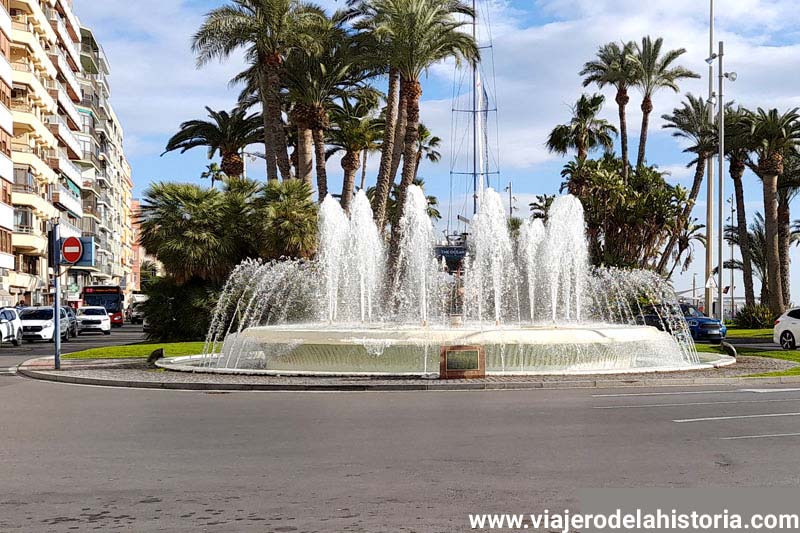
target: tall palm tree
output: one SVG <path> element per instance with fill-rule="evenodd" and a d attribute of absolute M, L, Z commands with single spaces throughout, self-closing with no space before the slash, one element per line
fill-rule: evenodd
<path fill-rule="evenodd" d="M 745 293 L 745 303 L 749 306 L 755 305 L 755 297 L 753 279 L 753 269 L 750 254 L 749 234 L 744 193 L 743 178 L 750 156 L 752 141 L 749 124 L 746 119 L 749 112 L 740 107 L 735 108 L 728 104 L 725 113 L 725 155 L 729 162 L 729 173 L 734 185 L 734 189 L 736 205 L 736 227 L 738 234 L 738 244 L 742 258 L 741 263 Z"/>
<path fill-rule="evenodd" d="M 754 147 L 754 153 L 757 158 L 757 165 L 750 166 L 762 180 L 764 201 L 767 261 L 768 271 L 776 273 L 780 272 L 779 219 L 778 214 L 778 179 L 784 172 L 784 164 L 785 154 L 800 144 L 800 116 L 797 108 L 781 113 L 776 109 L 766 110 L 760 108 L 749 117 Z M 785 310 L 786 303 L 783 297 L 782 279 L 779 275 L 769 276 L 770 309 L 777 315 L 782 314 Z"/>
<path fill-rule="evenodd" d="M 788 306 L 791 302 L 790 263 L 791 227 L 791 205 L 793 201 L 800 193 L 800 154 L 793 149 L 786 152 L 784 166 L 784 173 L 779 177 L 778 186 L 778 233 L 780 260 L 780 270 L 784 303 Z"/>
<path fill-rule="evenodd" d="M 386 223 L 396 218 L 399 218 L 400 214 L 397 210 L 397 198 L 399 190 L 399 184 L 394 184 L 387 203 L 387 212 Z M 438 208 L 439 205 L 437 197 L 432 195 L 426 195 L 427 204 L 426 213 L 434 222 L 440 220 L 442 216 Z M 374 199 L 376 192 L 376 187 L 371 187 L 367 189 L 367 196 L 370 200 Z M 421 178 L 416 178 L 413 183 L 424 190 L 425 186 L 425 181 Z"/>
<path fill-rule="evenodd" d="M 636 85 L 641 90 L 643 97 L 641 105 L 642 115 L 642 121 L 636 169 L 642 168 L 644 164 L 648 134 L 649 118 L 653 108 L 652 98 L 660 89 L 670 89 L 675 92 L 679 92 L 678 82 L 684 79 L 701 77 L 696 73 L 683 67 L 673 65 L 686 51 L 684 48 L 666 51 L 662 56 L 663 38 L 658 38 L 654 41 L 650 36 L 642 37 L 641 43 L 636 43 L 634 52 L 631 56 L 635 70 Z"/>
<path fill-rule="evenodd" d="M 260 114 L 247 114 L 246 110 L 239 108 L 235 108 L 231 111 L 215 111 L 210 108 L 206 107 L 210 121 L 200 120 L 192 120 L 182 123 L 178 132 L 168 140 L 165 150 L 162 154 L 179 149 L 183 153 L 195 147 L 204 146 L 208 148 L 208 159 L 213 158 L 218 151 L 222 159 L 221 168 L 226 175 L 233 177 L 242 175 L 244 170 L 242 151 L 249 145 L 260 141 L 263 136 L 263 128 Z"/>
<path fill-rule="evenodd" d="M 670 238 L 663 252 L 657 268 L 658 272 L 664 272 L 675 246 L 687 225 L 701 188 L 708 158 L 712 157 L 718 146 L 717 135 L 713 124 L 709 119 L 709 105 L 704 98 L 698 98 L 689 93 L 680 107 L 673 110 L 672 114 L 661 115 L 665 123 L 662 128 L 673 130 L 672 136 L 688 141 L 690 144 L 684 151 L 695 155 L 695 159 L 688 166 L 695 165 L 694 177 L 688 200 L 684 207 L 680 217 L 676 222 L 676 230 Z"/>
<path fill-rule="evenodd" d="M 617 133 L 616 128 L 605 120 L 598 117 L 604 101 L 604 96 L 600 94 L 587 95 L 583 94 L 571 109 L 573 115 L 569 123 L 556 126 L 551 132 L 546 142 L 546 146 L 549 151 L 563 155 L 572 149 L 577 151 L 578 162 L 585 161 L 590 151 L 601 148 L 608 152 L 613 149 L 613 138 Z"/>
<path fill-rule="evenodd" d="M 756 211 L 752 222 L 749 226 L 748 231 L 748 240 L 750 248 L 750 256 L 754 275 L 761 282 L 760 303 L 766 306 L 770 300 L 769 293 L 769 273 L 767 265 L 766 238 L 765 223 L 763 215 Z M 741 248 L 740 234 L 737 227 L 728 225 L 725 229 L 725 238 L 730 243 Z M 737 260 L 725 261 L 724 267 L 743 270 L 743 265 L 741 261 Z"/>
<path fill-rule="evenodd" d="M 420 123 L 419 128 L 419 135 L 418 146 L 416 156 L 416 161 L 414 173 L 416 178 L 418 173 L 420 162 L 424 158 L 433 163 L 438 163 L 441 159 L 441 154 L 438 150 L 441 144 L 441 138 L 432 134 L 431 132 L 424 124 Z"/>
<path fill-rule="evenodd" d="M 230 0 L 230 3 L 214 9 L 206 14 L 204 22 L 193 37 L 192 48 L 197 57 L 198 67 L 214 59 L 226 59 L 235 51 L 243 48 L 248 62 L 254 66 L 263 113 L 265 153 L 268 180 L 278 180 L 278 167 L 284 180 L 291 177 L 290 165 L 283 131 L 279 93 L 281 67 L 289 53 L 295 50 L 315 48 L 317 44 L 313 38 L 313 28 L 325 20 L 324 12 L 319 6 L 297 0 Z"/>
<path fill-rule="evenodd" d="M 627 182 L 629 166 L 626 107 L 629 102 L 628 88 L 634 85 L 636 80 L 636 71 L 631 57 L 634 49 L 634 42 L 612 42 L 601 46 L 598 51 L 595 59 L 586 63 L 579 74 L 584 77 L 583 84 L 584 88 L 593 83 L 601 89 L 607 86 L 613 86 L 616 90 L 615 100 L 618 106 L 621 150 L 621 157 L 625 164 L 622 169 L 623 177 Z"/>
<path fill-rule="evenodd" d="M 332 126 L 328 132 L 327 142 L 330 147 L 325 155 L 329 157 L 338 152 L 343 151 L 344 155 L 341 160 L 341 165 L 344 172 L 342 192 L 340 202 L 343 209 L 348 213 L 354 192 L 356 173 L 360 166 L 361 152 L 369 149 L 373 145 L 375 133 L 379 127 L 374 115 L 377 107 L 377 101 L 369 98 L 350 99 L 344 98 L 331 110 Z"/>
<path fill-rule="evenodd" d="M 226 175 L 217 163 L 210 163 L 206 168 L 206 170 L 199 176 L 204 179 L 208 178 L 211 182 L 211 188 L 214 188 L 215 182 L 224 182 Z"/>
<path fill-rule="evenodd" d="M 364 19 L 366 27 L 373 31 L 379 42 L 386 43 L 386 57 L 388 65 L 397 69 L 400 76 L 401 93 L 405 99 L 406 119 L 402 173 L 398 197 L 398 212 L 402 212 L 408 186 L 413 182 L 418 135 L 419 115 L 419 105 L 422 89 L 419 81 L 422 75 L 431 65 L 447 59 L 455 59 L 458 64 L 463 60 L 474 62 L 480 57 L 478 47 L 472 36 L 461 30 L 475 14 L 469 5 L 459 0 L 370 0 Z M 393 238 L 396 242 L 399 235 L 396 223 L 393 227 Z M 384 186 L 388 196 L 388 184 L 380 184 L 382 195 Z M 379 197 L 379 205 L 384 201 Z"/>

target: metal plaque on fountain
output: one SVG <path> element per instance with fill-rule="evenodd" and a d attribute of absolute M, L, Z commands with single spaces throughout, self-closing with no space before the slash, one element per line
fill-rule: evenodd
<path fill-rule="evenodd" d="M 481 346 L 443 346 L 440 350 L 440 379 L 472 379 L 485 377 L 486 369 L 485 352 Z"/>

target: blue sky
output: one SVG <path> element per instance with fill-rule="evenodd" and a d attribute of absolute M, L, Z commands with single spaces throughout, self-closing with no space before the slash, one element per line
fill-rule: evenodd
<path fill-rule="evenodd" d="M 482 11 L 491 14 L 496 77 L 502 187 L 512 178 L 521 214 L 535 194 L 558 192 L 562 159 L 547 153 L 543 145 L 548 131 L 569 117 L 569 107 L 584 90 L 577 72 L 602 43 L 617 39 L 638 39 L 644 35 L 663 36 L 669 48 L 687 48 L 682 64 L 705 75 L 708 50 L 708 3 L 695 0 L 643 2 L 636 0 L 549 0 L 521 1 L 483 0 Z M 135 194 L 140 196 L 150 182 L 160 180 L 197 182 L 207 162 L 204 150 L 160 156 L 166 141 L 182 121 L 203 116 L 205 104 L 217 109 L 233 107 L 238 90 L 229 88 L 226 82 L 242 68 L 239 58 L 197 70 L 188 43 L 207 10 L 225 3 L 221 0 L 76 0 L 76 12 L 83 23 L 93 27 L 109 58 L 112 70 L 112 101 L 125 129 L 125 145 L 134 171 Z M 796 0 L 728 0 L 720 3 L 716 37 L 726 41 L 726 69 L 737 71 L 740 79 L 726 87 L 727 97 L 749 106 L 788 108 L 800 105 L 800 87 L 796 74 L 800 69 L 800 33 L 796 26 Z M 434 65 L 423 82 L 422 120 L 444 141 L 442 162 L 435 166 L 424 162 L 420 174 L 426 178 L 429 193 L 437 195 L 446 209 L 448 201 L 453 64 Z M 670 181 L 689 187 L 693 171 L 685 166 L 691 159 L 661 126 L 660 115 L 671 111 L 680 101 L 681 95 L 661 92 L 655 97 L 648 146 L 648 161 L 671 172 Z M 632 90 L 629 111 L 631 154 L 635 154 L 640 122 L 639 95 Z M 760 182 L 750 173 L 745 177 L 749 216 L 761 209 Z M 675 280 L 678 290 L 690 288 L 694 272 L 702 272 L 703 250 L 698 248 L 693 267 Z M 707 79 L 688 81 L 682 85 L 683 92 L 707 93 Z M 341 170 L 336 161 L 330 161 L 328 171 L 332 190 L 340 188 Z M 800 301 L 800 256 L 793 263 L 795 301 Z M 616 124 L 616 109 L 611 91 L 607 91 L 606 117 Z M 263 177 L 263 162 L 249 164 L 250 176 Z M 695 215 L 704 220 L 705 190 L 701 192 Z M 373 181 L 378 157 L 370 159 L 368 179 Z M 321 4 L 331 11 L 342 4 L 327 0 Z M 726 179 L 725 189 L 730 193 L 733 185 Z M 737 281 L 737 294 L 741 293 L 741 283 Z"/>

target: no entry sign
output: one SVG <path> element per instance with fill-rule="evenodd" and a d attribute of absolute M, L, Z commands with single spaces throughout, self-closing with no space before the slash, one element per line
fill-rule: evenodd
<path fill-rule="evenodd" d="M 61 250 L 64 261 L 71 263 L 75 263 L 79 261 L 83 254 L 83 246 L 79 238 L 73 237 L 69 237 L 63 241 Z"/>

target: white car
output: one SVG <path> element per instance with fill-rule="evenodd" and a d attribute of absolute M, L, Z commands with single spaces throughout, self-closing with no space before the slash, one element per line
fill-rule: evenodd
<path fill-rule="evenodd" d="M 23 337 L 23 327 L 17 309 L 9 307 L 0 309 L 0 343 L 5 342 L 10 342 L 17 346 L 21 344 Z"/>
<path fill-rule="evenodd" d="M 773 336 L 774 343 L 780 344 L 783 349 L 788 350 L 796 349 L 797 341 L 800 337 L 800 308 L 794 308 L 788 310 L 775 321 Z"/>
<path fill-rule="evenodd" d="M 36 340 L 41 340 L 53 342 L 54 338 L 55 325 L 53 319 L 53 307 L 32 307 L 24 309 L 19 313 L 22 325 L 23 337 L 27 342 L 32 342 Z M 61 307 L 60 312 L 60 321 L 59 325 L 61 340 L 66 343 L 69 339 L 69 321 L 68 316 L 65 310 Z"/>
<path fill-rule="evenodd" d="M 111 320 L 106 309 L 100 306 L 87 306 L 78 308 L 77 312 L 78 330 L 78 336 L 83 333 L 92 331 L 97 332 L 101 332 L 106 335 L 111 335 Z"/>

